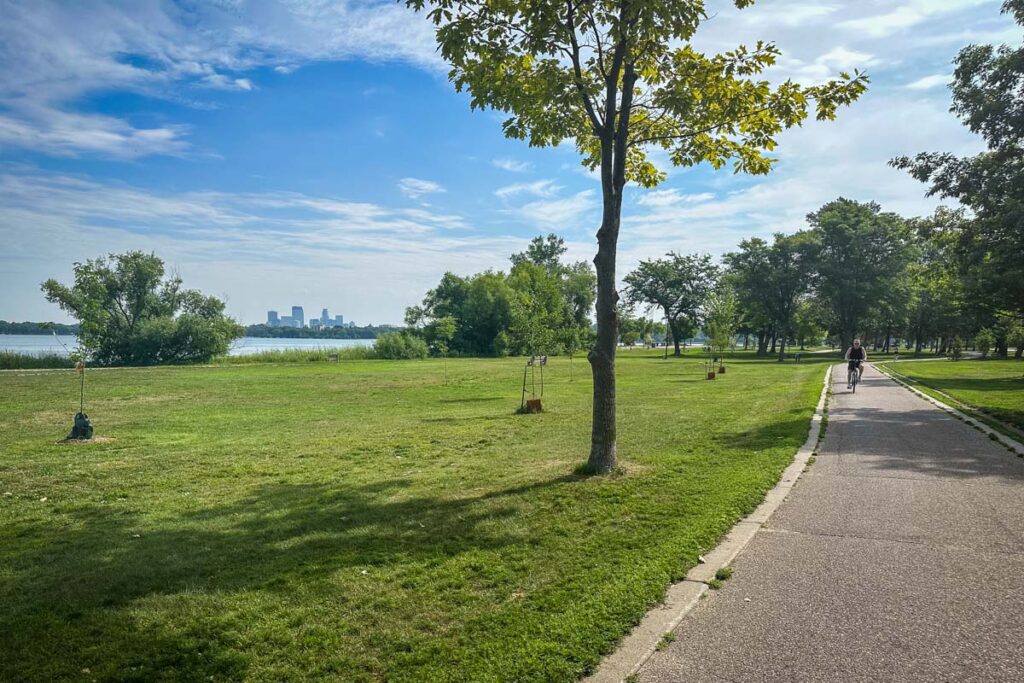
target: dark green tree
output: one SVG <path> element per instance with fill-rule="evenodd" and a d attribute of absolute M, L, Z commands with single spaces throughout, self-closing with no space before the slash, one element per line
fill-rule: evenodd
<path fill-rule="evenodd" d="M 884 296 L 902 274 L 909 256 L 904 220 L 892 213 L 883 213 L 878 205 L 839 198 L 807 217 L 812 229 L 800 234 L 806 245 L 809 270 L 814 273 L 814 290 L 830 315 L 830 327 L 837 333 L 844 352 L 851 344 L 876 302 Z"/>
<path fill-rule="evenodd" d="M 637 268 L 623 279 L 626 286 L 626 299 L 632 306 L 643 305 L 649 310 L 656 309 L 663 314 L 673 337 L 675 356 L 681 355 L 680 342 L 692 335 L 693 330 L 699 327 L 702 308 L 717 281 L 719 270 L 713 263 L 710 256 L 698 254 L 681 255 L 673 252 L 662 259 L 641 261 Z"/>
<path fill-rule="evenodd" d="M 231 342 L 244 334 L 244 329 L 224 313 L 225 306 L 222 301 L 194 290 L 182 289 L 182 279 L 176 276 L 165 279 L 165 268 L 162 260 L 153 254 L 133 251 L 122 254 L 113 254 L 74 265 L 74 284 L 68 287 L 52 279 L 42 283 L 42 289 L 48 301 L 55 303 L 79 322 L 79 342 L 94 362 L 103 365 L 146 365 L 203 362 L 227 352 Z"/>
<path fill-rule="evenodd" d="M 742 46 L 719 55 L 704 55 L 689 43 L 707 15 L 704 0 L 403 0 L 407 6 L 427 11 L 435 25 L 441 55 L 451 66 L 450 77 L 459 91 L 469 90 L 472 108 L 491 108 L 510 114 L 503 126 L 505 134 L 537 146 L 553 146 L 572 139 L 589 168 L 600 171 L 603 213 L 595 262 L 597 278 L 596 339 L 589 355 L 593 376 L 593 413 L 588 470 L 607 474 L 616 467 L 615 353 L 618 339 L 616 259 L 624 192 L 629 180 L 650 188 L 665 177 L 647 158 L 652 145 L 668 151 L 672 164 L 688 166 L 706 162 L 718 168 L 731 163 L 737 172 L 767 173 L 775 160 L 768 156 L 782 130 L 798 125 L 813 113 L 820 119 L 833 119 L 838 108 L 855 100 L 866 88 L 866 77 L 856 74 L 805 88 L 790 80 L 774 86 L 760 76 L 780 55 L 773 45 L 759 42 L 752 50 Z M 749 6 L 753 0 L 733 0 L 738 8 Z"/>
<path fill-rule="evenodd" d="M 909 171 L 916 178 L 931 185 L 929 194 L 956 199 L 973 212 L 974 218 L 962 234 L 961 248 L 975 262 L 977 279 L 971 293 L 973 297 L 988 299 L 993 310 L 1004 317 L 1020 320 L 1024 315 L 1024 203 L 1024 47 L 973 45 L 963 49 L 956 59 L 952 90 L 952 112 L 985 141 L 987 150 L 973 157 L 961 158 L 948 153 L 935 152 L 895 159 L 892 164 Z M 1006 0 L 1002 12 L 1013 15 L 1019 24 L 1024 25 L 1024 0 Z M 1005 352 L 1005 334 L 998 346 Z"/>

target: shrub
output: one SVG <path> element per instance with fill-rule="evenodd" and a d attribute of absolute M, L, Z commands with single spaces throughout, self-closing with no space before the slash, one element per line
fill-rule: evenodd
<path fill-rule="evenodd" d="M 407 332 L 394 332 L 392 333 L 385 333 L 378 337 L 374 345 L 374 355 L 380 359 L 425 359 L 429 353 L 429 348 L 424 340 Z"/>
<path fill-rule="evenodd" d="M 983 358 L 988 356 L 996 341 L 994 333 L 989 328 L 984 328 L 977 333 L 974 340 L 977 351 L 981 353 Z"/>

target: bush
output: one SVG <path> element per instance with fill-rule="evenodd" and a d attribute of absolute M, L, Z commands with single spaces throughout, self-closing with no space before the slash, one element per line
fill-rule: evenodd
<path fill-rule="evenodd" d="M 986 328 L 979 331 L 975 337 L 975 346 L 977 351 L 981 353 L 983 358 L 987 357 L 994 345 L 996 340 L 993 332 L 989 329 Z"/>
<path fill-rule="evenodd" d="M 378 337 L 374 345 L 374 353 L 377 358 L 398 360 L 403 359 L 426 359 L 429 354 L 428 346 L 424 340 L 407 332 L 384 333 Z"/>
<path fill-rule="evenodd" d="M 134 251 L 74 264 L 74 285 L 66 286 L 51 279 L 41 285 L 47 300 L 57 304 L 79 321 L 79 342 L 94 363 L 102 365 L 148 365 L 204 362 L 227 352 L 232 341 L 244 334 L 244 329 L 225 314 L 225 303 L 196 291 L 183 289 L 181 279 L 175 276 L 164 280 L 164 262 L 155 255 Z"/>

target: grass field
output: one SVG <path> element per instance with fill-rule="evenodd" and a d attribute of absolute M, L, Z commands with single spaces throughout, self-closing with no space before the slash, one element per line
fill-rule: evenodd
<path fill-rule="evenodd" d="M 89 445 L 58 445 L 78 404 L 72 371 L 0 373 L 0 678 L 19 681 L 118 680 L 570 681 L 587 671 L 738 518 L 755 508 L 806 437 L 827 361 L 782 365 L 750 358 L 732 362 L 725 377 L 702 382 L 700 361 L 639 352 L 624 353 L 619 368 L 621 474 L 593 479 L 572 474 L 588 453 L 590 385 L 586 361 L 575 361 L 575 382 L 568 381 L 568 359 L 554 358 L 545 373 L 545 414 L 518 416 L 522 360 L 448 360 L 449 385 L 444 385 L 441 361 L 361 362 L 96 370 L 88 374 L 87 409 L 101 438 Z"/>
<path fill-rule="evenodd" d="M 1015 360 L 961 360 L 963 361 L 908 362 L 888 363 L 888 367 L 919 388 L 942 400 L 943 396 L 935 394 L 934 389 L 942 392 L 983 414 L 987 414 L 1017 429 L 1024 429 L 1024 362 Z"/>

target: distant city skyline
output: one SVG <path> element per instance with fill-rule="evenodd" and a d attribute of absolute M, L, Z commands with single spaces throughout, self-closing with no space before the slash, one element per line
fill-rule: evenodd
<path fill-rule="evenodd" d="M 264 324 L 270 327 L 283 327 L 306 328 L 314 329 L 340 327 L 356 327 L 355 323 L 350 321 L 346 323 L 343 313 L 331 316 L 327 307 L 322 308 L 320 316 L 316 318 L 309 318 L 308 324 L 305 318 L 304 307 L 299 305 L 291 305 L 291 316 L 280 316 L 279 311 L 272 309 L 267 311 L 266 320 Z"/>

